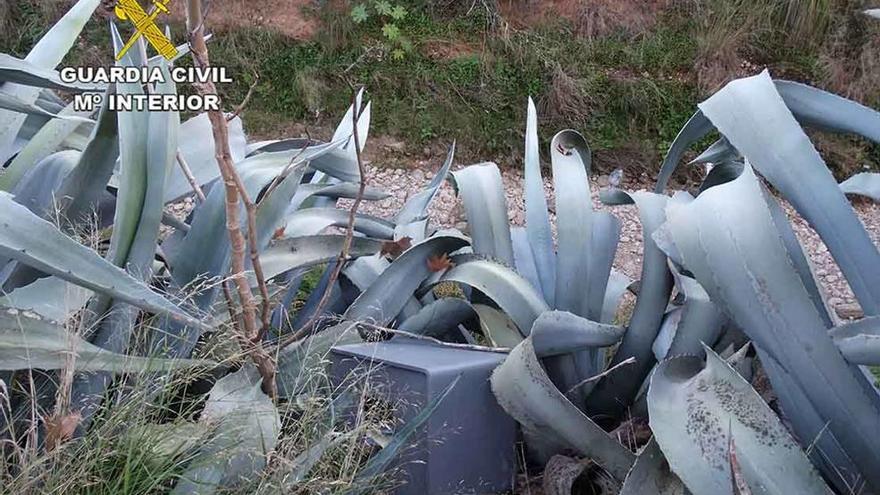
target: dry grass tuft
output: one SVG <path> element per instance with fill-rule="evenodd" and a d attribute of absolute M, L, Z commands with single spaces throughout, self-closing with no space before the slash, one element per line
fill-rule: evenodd
<path fill-rule="evenodd" d="M 548 91 L 539 101 L 539 114 L 554 122 L 586 122 L 595 103 L 582 86 L 580 81 L 569 75 L 561 64 L 555 63 L 552 70 L 551 82 Z"/>

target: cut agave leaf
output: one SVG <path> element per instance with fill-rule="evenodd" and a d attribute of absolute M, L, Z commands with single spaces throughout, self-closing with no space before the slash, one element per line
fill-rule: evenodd
<path fill-rule="evenodd" d="M 35 216 L 24 207 L 16 203 L 9 194 L 0 192 L 0 256 L 11 258 L 49 274 L 149 311 L 167 315 L 198 328 L 210 328 L 210 322 L 204 322 L 190 315 L 173 303 L 153 291 L 144 284 L 102 258 L 94 251 L 78 243 L 61 232 L 53 225 Z"/>
<path fill-rule="evenodd" d="M 0 298 L 0 306 L 9 307 L 33 312 L 48 320 L 63 323 L 67 321 L 72 315 L 79 311 L 92 296 L 93 292 L 56 277 L 47 277 L 38 280 L 29 285 L 19 288 Z"/>
<path fill-rule="evenodd" d="M 856 322 L 838 326 L 831 330 L 830 334 L 847 361 L 853 364 L 872 366 L 880 366 L 880 317 L 870 317 Z"/>
<path fill-rule="evenodd" d="M 268 453 L 275 449 L 281 429 L 280 416 L 272 400 L 262 392 L 259 374 L 253 365 L 247 364 L 241 369 L 222 378 L 213 386 L 199 421 L 213 429 L 213 436 L 203 444 L 198 455 L 192 460 L 188 470 L 183 474 L 171 493 L 178 495 L 194 493 L 207 494 L 234 487 L 250 480 L 265 468 Z"/>
<path fill-rule="evenodd" d="M 819 234 L 843 272 L 867 315 L 880 315 L 880 252 L 873 243 L 824 161 L 792 115 L 792 111 L 805 114 L 804 104 L 790 111 L 766 70 L 760 75 L 734 81 L 700 105 L 701 110 L 759 172 L 782 193 Z M 833 104 L 825 102 L 823 98 L 814 96 L 806 101 L 817 104 L 815 120 L 821 118 L 834 124 L 838 122 L 837 114 L 848 115 L 853 103 L 836 96 Z M 880 127 L 880 114 L 864 107 L 848 121 L 854 131 L 864 131 L 870 138 Z M 871 117 L 872 126 L 862 125 L 859 117 L 864 114 Z"/>
<path fill-rule="evenodd" d="M 594 225 L 594 216 L 588 178 L 591 161 L 591 152 L 584 138 L 574 131 L 562 131 L 554 137 L 551 144 L 551 152 L 554 188 L 556 199 L 558 246 L 556 268 L 555 308 L 587 317 L 587 301 L 594 301 L 597 296 L 591 293 L 595 281 L 591 276 L 592 260 L 584 261 L 585 252 L 592 256 Z M 596 280 L 602 276 L 596 273 Z"/>
<path fill-rule="evenodd" d="M 109 352 L 91 344 L 79 337 L 66 331 L 63 326 L 40 319 L 36 315 L 13 309 L 0 308 L 0 371 L 35 369 L 52 370 L 61 369 L 70 364 L 76 371 L 99 371 L 119 373 L 170 371 L 177 369 L 205 366 L 214 366 L 213 362 L 200 360 L 169 360 L 128 356 Z"/>
<path fill-rule="evenodd" d="M 624 480 L 635 460 L 634 455 L 581 412 L 551 381 L 535 353 L 533 337 L 529 337 L 515 348 L 501 366 L 494 371 L 491 379 L 492 389 L 499 403 L 505 411 L 521 424 L 526 435 L 539 438 L 551 450 L 572 449 L 600 465 L 619 481 Z"/>
<path fill-rule="evenodd" d="M 502 177 L 497 165 L 492 162 L 469 166 L 452 174 L 453 183 L 457 192 L 462 198 L 475 253 L 490 256 L 501 260 L 509 266 L 514 266 L 514 257 Z"/>
<path fill-rule="evenodd" d="M 880 173 L 860 173 L 854 175 L 840 184 L 840 189 L 846 194 L 851 194 L 863 196 L 870 198 L 876 202 L 880 202 Z"/>
<path fill-rule="evenodd" d="M 534 350 L 539 358 L 544 358 L 571 353 L 581 349 L 597 347 L 607 347 L 617 344 L 626 332 L 623 327 L 602 324 L 590 321 L 568 312 L 558 311 L 547 311 L 539 316 L 532 329 L 532 333 L 536 335 L 534 341 Z"/>
<path fill-rule="evenodd" d="M 652 377 L 648 394 L 650 425 L 656 440 L 672 469 L 693 493 L 729 493 L 731 485 L 730 441 L 735 442 L 737 459 L 746 459 L 755 470 L 745 470 L 748 485 L 768 494 L 828 494 L 827 487 L 804 453 L 774 413 L 753 388 L 707 346 L 705 367 L 701 359 L 694 357 L 678 357 L 660 364 Z"/>
<path fill-rule="evenodd" d="M 876 392 L 861 372 L 847 363 L 832 340 L 825 322 L 792 262 L 756 176 L 749 166 L 738 179 L 708 190 L 690 203 L 669 208 L 666 228 L 686 267 L 711 297 L 751 339 L 759 350 L 778 362 L 781 368 L 796 386 L 787 397 L 802 394 L 811 406 L 783 402 L 783 406 L 795 426 L 813 424 L 796 417 L 813 409 L 859 469 L 870 486 L 880 487 L 880 477 L 874 475 L 880 465 L 880 449 L 863 434 L 867 431 L 880 431 Z M 816 431 L 795 431 L 799 438 L 815 438 Z M 774 386 L 786 387 L 777 372 Z M 829 480 L 837 476 L 832 472 L 825 472 Z"/>

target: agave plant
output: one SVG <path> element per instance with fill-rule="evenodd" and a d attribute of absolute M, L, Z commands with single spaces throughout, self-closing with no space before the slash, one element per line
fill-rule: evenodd
<path fill-rule="evenodd" d="M 838 186 L 800 124 L 838 132 L 852 132 L 877 142 L 880 114 L 858 104 L 797 83 L 772 80 L 766 73 L 733 82 L 702 104 L 671 146 L 655 192 L 602 191 L 603 202 L 638 205 L 645 233 L 645 261 L 636 309 L 625 330 L 568 314 L 548 312 L 535 317 L 528 336 L 493 375 L 493 389 L 506 410 L 519 421 L 537 448 L 553 453 L 568 448 L 594 460 L 621 485 L 621 493 L 709 493 L 735 493 L 737 476 L 752 493 L 826 493 L 830 486 L 841 493 L 872 493 L 877 491 L 875 449 L 863 434 L 878 428 L 877 390 L 865 366 L 876 364 L 878 356 L 871 344 L 876 326 L 878 254 L 843 192 L 867 195 L 878 186 L 875 175 L 859 175 Z M 779 203 L 761 181 L 763 176 L 819 233 L 849 281 L 868 318 L 842 326 L 825 301 L 807 259 Z M 606 370 L 587 382 L 593 387 L 581 404 L 557 366 L 557 358 L 620 343 Z M 713 164 L 696 198 L 682 191 L 666 197 L 666 183 L 687 148 L 714 129 L 723 136 L 695 161 Z M 752 368 L 745 359 L 749 347 L 731 355 L 730 346 L 741 331 L 750 341 L 782 407 L 774 413 L 751 386 Z M 638 453 L 624 446 L 607 432 L 624 419 L 648 418 L 654 439 Z M 563 252 L 565 222 L 559 218 L 559 253 Z M 633 356 L 641 366 L 619 367 Z M 668 301 L 673 280 L 678 297 Z M 657 460 L 666 457 L 670 471 Z M 653 314 L 639 312 L 649 306 Z"/>
<path fill-rule="evenodd" d="M 280 435 L 278 406 L 260 390 L 261 380 L 250 365 L 231 373 L 227 365 L 192 357 L 198 342 L 220 331 L 235 300 L 221 301 L 218 281 L 229 276 L 231 249 L 226 227 L 224 187 L 216 187 L 220 173 L 213 151 L 215 144 L 206 114 L 182 122 L 176 112 L 111 111 L 106 105 L 96 113 L 74 111 L 54 91 L 140 93 L 146 88 L 131 84 L 103 87 L 64 84 L 55 70 L 100 2 L 79 0 L 23 59 L 0 55 L 0 153 L 5 166 L 0 179 L 0 264 L 0 367 L 4 390 L 26 377 L 19 370 L 44 370 L 35 383 L 40 410 L 51 410 L 59 380 L 55 370 L 76 370 L 67 408 L 78 417 L 80 435 L 91 427 L 98 409 L 125 400 L 125 394 L 106 394 L 112 384 L 138 372 L 160 393 L 176 368 L 208 367 L 217 378 L 199 424 L 182 424 L 187 431 L 199 430 L 204 443 L 175 491 L 205 493 L 255 478 Z M 303 271 L 338 257 L 343 235 L 317 235 L 330 226 L 346 226 L 349 212 L 335 209 L 336 199 L 357 197 L 360 178 L 353 135 L 365 146 L 371 114 L 360 93 L 328 143 L 296 139 L 248 144 L 239 117 L 230 120 L 229 145 L 234 165 L 248 195 L 256 200 L 255 231 L 250 233 L 263 260 L 272 304 L 277 306 L 278 328 L 266 334 L 267 343 L 291 330 L 285 323 L 292 297 L 276 299 L 279 294 L 296 294 Z M 353 228 L 370 236 L 355 238 L 349 257 L 389 254 L 389 239 L 427 235 L 426 209 L 450 167 L 453 153 L 432 187 L 409 203 L 393 222 L 358 214 Z M 0 416 L 3 441 L 18 442 L 14 425 L 27 419 L 32 403 L 18 403 Z M 142 40 L 117 63 L 127 66 L 155 65 L 167 73 L 169 61 L 148 57 Z M 82 245 L 75 237 L 94 223 L 110 232 L 109 244 L 97 250 Z M 165 207 L 195 195 L 195 206 L 184 221 L 170 216 Z M 373 462 L 371 470 L 377 473 L 401 446 L 392 446 Z M 381 190 L 366 188 L 363 200 L 387 198 Z M 148 89 L 167 94 L 177 92 L 173 82 Z M 115 50 L 122 48 L 121 36 L 111 23 Z M 79 337 L 70 329 L 81 325 L 89 330 Z M 291 401 L 303 389 L 289 389 Z M 292 382 L 282 371 L 278 383 Z M 290 370 L 294 378 L 305 370 Z"/>

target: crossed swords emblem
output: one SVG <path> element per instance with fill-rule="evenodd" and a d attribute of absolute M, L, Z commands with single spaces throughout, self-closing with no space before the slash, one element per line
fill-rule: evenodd
<path fill-rule="evenodd" d="M 170 61 L 178 54 L 178 50 L 168 37 L 158 28 L 155 22 L 159 15 L 171 13 L 167 7 L 171 0 L 153 0 L 153 6 L 148 14 L 136 0 L 118 0 L 114 10 L 117 17 L 121 20 L 130 20 L 135 27 L 136 31 L 120 51 L 116 58 L 120 60 L 142 35 L 157 51 L 161 55 Z"/>

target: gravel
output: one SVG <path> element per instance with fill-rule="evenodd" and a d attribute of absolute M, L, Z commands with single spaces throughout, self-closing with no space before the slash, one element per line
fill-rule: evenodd
<path fill-rule="evenodd" d="M 815 274 L 824 287 L 830 303 L 842 315 L 850 317 L 859 315 L 859 307 L 848 284 L 822 241 L 807 223 L 794 212 L 791 206 L 783 202 L 784 207 L 803 246 L 814 267 Z M 428 167 L 440 165 L 419 162 L 417 166 L 410 169 L 392 169 L 367 166 L 370 185 L 384 189 L 393 196 L 381 201 L 364 203 L 361 207 L 362 212 L 386 218 L 393 216 L 411 195 L 421 190 L 433 176 L 433 171 Z M 609 207 L 598 202 L 598 192 L 608 185 L 608 176 L 595 176 L 590 179 L 594 209 L 612 211 L 621 221 L 621 239 L 615 261 L 615 268 L 634 279 L 639 278 L 642 256 L 642 233 L 637 211 L 634 207 L 623 206 Z M 466 230 L 464 210 L 451 185 L 445 183 L 432 204 L 430 211 L 431 227 L 436 228 L 455 228 Z M 508 207 L 508 216 L 511 224 L 520 226 L 524 224 L 525 213 L 522 192 L 523 174 L 521 170 L 508 169 L 502 172 Z M 875 245 L 880 245 L 880 205 L 857 199 L 854 207 Z M 545 171 L 545 189 L 551 214 L 551 222 L 555 222 L 552 182 Z M 652 184 L 635 182 L 625 179 L 620 186 L 627 190 L 651 189 Z M 341 201 L 339 207 L 346 207 L 350 202 Z"/>

